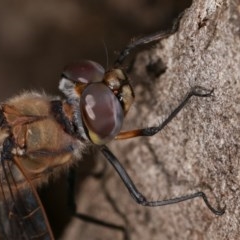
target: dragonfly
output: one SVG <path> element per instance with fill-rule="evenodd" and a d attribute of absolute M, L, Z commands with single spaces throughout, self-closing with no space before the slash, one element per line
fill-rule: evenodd
<path fill-rule="evenodd" d="M 198 192 L 188 195 L 165 200 L 149 201 L 136 187 L 134 183 L 118 159 L 105 144 L 111 141 L 137 137 L 154 135 L 163 129 L 180 111 L 192 97 L 211 97 L 212 91 L 199 86 L 193 87 L 179 104 L 162 123 L 157 126 L 125 131 L 121 131 L 124 119 L 134 100 L 134 90 L 129 81 L 129 77 L 121 66 L 130 52 L 137 47 L 166 38 L 177 30 L 174 29 L 166 33 L 159 33 L 138 39 L 130 44 L 121 52 L 112 69 L 106 70 L 99 64 L 93 61 L 83 60 L 75 64 L 70 65 L 64 70 L 58 87 L 65 96 L 64 98 L 54 97 L 41 93 L 30 91 L 13 97 L 0 104 L 0 230 L 0 239 L 41 240 L 54 239 L 51 227 L 36 189 L 48 181 L 49 177 L 60 174 L 82 158 L 83 150 L 92 145 L 97 145 L 104 156 L 117 172 L 126 187 L 135 201 L 143 206 L 154 207 L 177 203 L 198 197 L 202 198 L 208 208 L 216 215 L 222 215 L 226 208 L 213 208 L 204 192 Z"/>

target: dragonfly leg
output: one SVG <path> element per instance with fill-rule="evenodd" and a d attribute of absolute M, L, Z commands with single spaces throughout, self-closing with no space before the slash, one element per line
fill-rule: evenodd
<path fill-rule="evenodd" d="M 137 203 L 142 205 L 145 206 L 151 207 L 155 207 L 173 204 L 189 200 L 195 198 L 199 197 L 202 198 L 206 205 L 209 209 L 211 211 L 216 215 L 220 215 L 224 214 L 225 210 L 225 207 L 216 209 L 211 205 L 205 193 L 203 192 L 198 192 L 188 195 L 174 198 L 165 200 L 150 201 L 146 199 L 146 197 L 138 190 L 133 182 L 119 161 L 113 154 L 106 146 L 102 146 L 101 151 L 106 158 L 111 164 L 117 172 L 128 190 L 130 194 Z"/>
<path fill-rule="evenodd" d="M 164 121 L 157 126 L 155 127 L 150 127 L 141 129 L 137 129 L 128 131 L 121 132 L 114 138 L 117 140 L 132 138 L 140 136 L 152 136 L 161 131 L 167 124 L 171 122 L 174 117 L 178 114 L 189 101 L 193 96 L 200 97 L 209 97 L 213 94 L 213 89 L 209 90 L 200 86 L 195 86 L 186 94 L 184 98 L 180 103 L 170 114 Z"/>
<path fill-rule="evenodd" d="M 159 41 L 163 39 L 168 37 L 176 32 L 178 29 L 181 17 L 183 16 L 183 13 L 181 13 L 174 22 L 172 27 L 170 30 L 159 32 L 140 38 L 137 39 L 128 44 L 120 53 L 117 59 L 114 64 L 114 67 L 119 67 L 117 66 L 122 65 L 123 62 L 126 58 L 132 51 L 138 47 L 142 46 Z"/>

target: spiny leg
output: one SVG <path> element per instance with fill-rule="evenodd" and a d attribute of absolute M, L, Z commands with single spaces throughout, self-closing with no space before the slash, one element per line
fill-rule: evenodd
<path fill-rule="evenodd" d="M 193 96 L 202 97 L 208 97 L 212 95 L 213 89 L 209 90 L 205 88 L 199 86 L 195 86 L 186 94 L 184 98 L 180 103 L 170 114 L 159 126 L 153 127 L 149 127 L 141 129 L 137 129 L 123 132 L 120 132 L 115 138 L 116 140 L 132 138 L 140 136 L 152 136 L 154 135 L 163 129 L 181 110 L 188 102 Z"/>
<path fill-rule="evenodd" d="M 77 210 L 75 200 L 75 193 L 74 195 L 75 190 L 76 174 L 74 169 L 72 167 L 69 171 L 68 178 L 68 205 L 71 212 L 73 216 L 83 221 L 87 222 L 101 226 L 111 229 L 115 230 L 120 231 L 123 233 L 124 240 L 130 240 L 130 238 L 127 230 L 124 226 L 115 224 L 87 215 L 88 214 L 78 213 Z"/>
<path fill-rule="evenodd" d="M 198 192 L 184 196 L 179 197 L 165 200 L 150 201 L 146 199 L 146 197 L 140 192 L 138 190 L 133 182 L 123 167 L 118 160 L 113 154 L 106 146 L 102 146 L 101 151 L 106 158 L 111 164 L 117 172 L 128 190 L 130 194 L 137 203 L 143 205 L 143 206 L 154 207 L 162 206 L 167 205 L 174 204 L 192 199 L 194 198 L 201 197 L 204 201 L 206 205 L 214 214 L 218 215 L 222 215 L 225 211 L 225 207 L 223 208 L 215 209 L 209 202 L 207 197 L 204 192 Z"/>
<path fill-rule="evenodd" d="M 171 29 L 167 31 L 154 33 L 154 34 L 143 37 L 135 40 L 125 47 L 120 53 L 117 59 L 114 63 L 114 67 L 117 67 L 121 65 L 126 58 L 135 48 L 151 43 L 162 40 L 163 39 L 168 37 L 177 31 L 179 26 L 180 20 L 183 14 L 182 12 L 174 22 L 172 29 Z"/>

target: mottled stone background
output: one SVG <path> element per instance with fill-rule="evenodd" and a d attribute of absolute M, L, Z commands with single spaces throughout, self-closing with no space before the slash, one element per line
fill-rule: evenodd
<path fill-rule="evenodd" d="M 131 76 L 136 94 L 136 101 L 126 122 L 126 128 L 149 126 L 162 121 L 180 101 L 191 86 L 198 85 L 214 89 L 214 96 L 207 99 L 192 99 L 185 109 L 159 134 L 152 138 L 142 138 L 112 143 L 111 147 L 129 172 L 138 186 L 149 199 L 165 199 L 201 190 L 207 193 L 213 206 L 217 206 L 217 202 L 228 207 L 226 213 L 223 217 L 215 217 L 206 207 L 200 199 L 172 206 L 151 209 L 138 206 L 131 198 L 121 183 L 120 179 L 109 166 L 105 180 L 96 180 L 88 175 L 95 168 L 100 169 L 104 159 L 92 150 L 92 154 L 86 154 L 86 161 L 79 166 L 78 206 L 80 210 L 100 218 L 121 224 L 128 222 L 132 239 L 156 240 L 163 239 L 237 239 L 239 235 L 239 131 L 239 97 L 240 87 L 239 81 L 240 51 L 239 47 L 240 5 L 239 0 L 195 0 L 191 8 L 186 11 L 181 22 L 179 31 L 170 38 L 165 40 L 155 48 L 147 46 L 148 50 L 139 55 L 133 66 Z M 36 1 L 23 1 L 1 2 L 0 13 L 0 101 L 25 89 L 45 90 L 49 94 L 59 94 L 57 88 L 59 77 L 64 66 L 70 62 L 80 59 L 90 59 L 100 62 L 103 66 L 107 66 L 106 48 L 110 67 L 118 52 L 134 37 L 141 36 L 170 27 L 174 18 L 191 3 L 187 1 L 146 1 L 87 1 L 83 4 L 79 1 L 51 1 L 47 3 Z M 73 221 L 66 227 L 70 220 L 66 206 L 66 184 L 64 174 L 59 181 L 51 181 L 50 188 L 44 187 L 41 194 L 56 238 L 69 239 L 122 239 L 121 233 L 78 221 Z M 165 73 L 161 74 L 161 61 L 165 69 Z"/>

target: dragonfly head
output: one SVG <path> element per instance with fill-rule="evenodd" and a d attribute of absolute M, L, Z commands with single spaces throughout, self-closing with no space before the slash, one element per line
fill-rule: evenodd
<path fill-rule="evenodd" d="M 62 78 L 60 82 L 59 88 L 66 96 L 69 103 L 73 105 L 76 116 L 81 117 L 77 121 L 81 123 L 89 140 L 95 144 L 102 145 L 112 140 L 121 130 L 124 118 L 134 100 L 134 93 L 127 76 L 124 71 L 118 68 L 115 68 L 105 72 L 104 68 L 96 62 L 84 60 L 78 63 L 67 66 L 62 74 Z"/>

